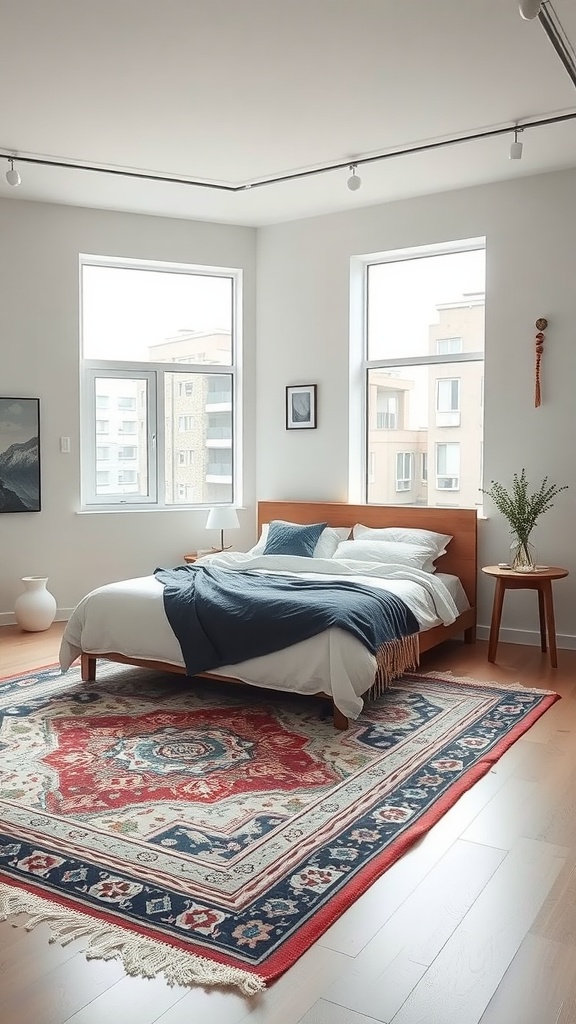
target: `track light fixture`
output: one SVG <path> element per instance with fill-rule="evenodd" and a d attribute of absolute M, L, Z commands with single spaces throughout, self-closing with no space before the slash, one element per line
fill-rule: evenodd
<path fill-rule="evenodd" d="M 523 147 L 523 143 L 518 140 L 518 134 L 521 129 L 514 129 L 514 140 L 510 146 L 509 158 L 512 160 L 520 160 L 522 157 Z"/>
<path fill-rule="evenodd" d="M 541 0 L 520 0 L 519 7 L 520 16 L 525 20 L 533 20 L 539 15 L 541 7 Z"/>
<path fill-rule="evenodd" d="M 351 176 L 348 178 L 347 183 L 348 188 L 352 191 L 356 191 L 360 188 L 362 183 L 362 179 L 357 175 L 357 164 L 353 163 L 349 168 L 351 172 Z"/>
<path fill-rule="evenodd" d="M 10 186 L 15 187 L 19 186 L 21 183 L 21 177 L 17 169 L 14 168 L 13 158 L 9 159 L 10 166 L 5 176 L 7 181 Z"/>

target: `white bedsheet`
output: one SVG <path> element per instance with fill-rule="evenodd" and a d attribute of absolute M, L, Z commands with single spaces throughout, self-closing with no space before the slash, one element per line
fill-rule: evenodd
<path fill-rule="evenodd" d="M 60 653 L 61 670 L 66 671 L 82 651 L 93 654 L 118 653 L 130 658 L 160 661 L 179 666 L 184 664 L 179 644 L 164 613 L 163 587 L 153 575 L 106 585 L 91 592 L 75 608 L 64 632 Z M 311 694 L 322 690 L 331 695 L 337 707 L 349 718 L 356 718 L 362 709 L 361 695 L 373 684 L 376 666 L 375 658 L 354 636 L 336 627 L 277 652 L 230 666 L 222 666 L 213 674 L 229 676 L 254 685 Z M 469 605 L 458 578 L 434 575 L 400 566 L 380 566 L 373 563 L 339 562 L 336 573 L 334 560 L 296 558 L 292 556 L 249 556 L 238 552 L 207 557 L 212 564 L 230 569 L 249 569 L 303 575 L 308 578 L 347 577 L 367 585 L 389 590 L 405 601 L 412 610 L 422 630 L 442 623 L 449 624 Z"/>

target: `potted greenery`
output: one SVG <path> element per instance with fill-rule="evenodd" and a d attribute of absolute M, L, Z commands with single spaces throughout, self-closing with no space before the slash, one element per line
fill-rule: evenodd
<path fill-rule="evenodd" d="M 530 539 L 532 531 L 540 516 L 553 507 L 553 499 L 562 491 L 567 489 L 567 485 L 559 486 L 548 483 L 548 477 L 544 477 L 539 488 L 531 494 L 528 493 L 528 482 L 524 467 L 519 475 L 514 473 L 511 491 L 506 490 L 500 483 L 492 480 L 490 489 L 480 489 L 491 498 L 499 512 L 508 520 L 513 537 L 511 548 L 510 566 L 517 571 L 534 571 L 536 564 L 534 549 Z"/>

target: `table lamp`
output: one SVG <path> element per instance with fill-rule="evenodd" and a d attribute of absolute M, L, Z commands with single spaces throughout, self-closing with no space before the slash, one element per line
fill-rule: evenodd
<path fill-rule="evenodd" d="M 212 550 L 225 550 L 224 539 L 224 530 L 239 528 L 240 524 L 235 507 L 229 506 L 218 506 L 210 509 L 206 522 L 206 529 L 220 529 L 221 538 L 220 548 L 215 548 Z"/>

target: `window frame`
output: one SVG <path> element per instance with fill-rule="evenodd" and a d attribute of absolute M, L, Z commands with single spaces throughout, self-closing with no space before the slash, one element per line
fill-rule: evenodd
<path fill-rule="evenodd" d="M 360 442 L 361 460 L 350 465 L 350 489 L 353 493 L 359 485 L 361 500 L 367 504 L 374 504 L 370 499 L 370 484 L 374 482 L 369 477 L 368 463 L 370 432 L 369 409 L 370 375 L 371 370 L 391 369 L 403 367 L 481 362 L 485 364 L 485 350 L 480 351 L 437 353 L 406 357 L 368 358 L 369 338 L 368 334 L 369 270 L 370 266 L 480 250 L 486 251 L 487 245 L 485 236 L 429 245 L 419 246 L 351 257 L 350 339 L 351 409 L 356 402 L 361 414 L 358 429 L 350 427 L 350 443 L 352 452 L 356 443 Z M 428 467 L 428 483 L 430 479 L 430 467 Z"/>
<path fill-rule="evenodd" d="M 395 489 L 396 493 L 404 493 L 411 490 L 414 477 L 414 463 L 413 452 L 404 450 L 395 452 Z M 398 472 L 398 462 L 401 457 L 403 461 L 403 474 L 401 477 Z M 408 465 L 408 474 L 406 477 L 406 461 Z M 407 486 L 400 486 L 400 484 L 407 484 Z"/>
<path fill-rule="evenodd" d="M 210 507 L 214 504 L 235 505 L 242 504 L 242 341 L 242 297 L 243 273 L 240 268 L 220 267 L 97 256 L 81 253 L 79 257 L 80 339 L 80 371 L 81 511 L 157 510 L 165 511 Z M 231 280 L 231 362 L 227 364 L 206 362 L 191 363 L 85 359 L 83 355 L 83 297 L 82 292 L 83 270 L 84 266 L 93 266 L 132 270 L 138 269 L 165 273 L 227 278 Z M 167 374 L 181 375 L 183 385 L 197 375 L 205 377 L 225 375 L 230 379 L 231 429 L 231 496 L 222 501 L 167 503 L 164 496 L 166 476 L 165 449 L 165 382 Z M 99 377 L 145 379 L 147 384 L 147 425 L 146 430 L 148 495 L 136 495 L 123 493 L 98 495 L 96 481 L 96 447 L 103 447 L 105 435 L 95 432 L 96 413 L 94 381 Z M 126 440 L 135 434 L 125 434 Z"/>
<path fill-rule="evenodd" d="M 435 468 L 436 490 L 444 492 L 448 491 L 453 493 L 460 490 L 461 466 L 461 446 L 459 441 L 439 441 L 435 443 Z M 447 449 L 449 447 L 458 448 L 458 470 L 457 474 L 445 472 L 440 474 L 439 467 L 439 456 L 441 447 Z M 438 482 L 442 479 L 456 481 L 452 486 L 444 487 Z"/>

